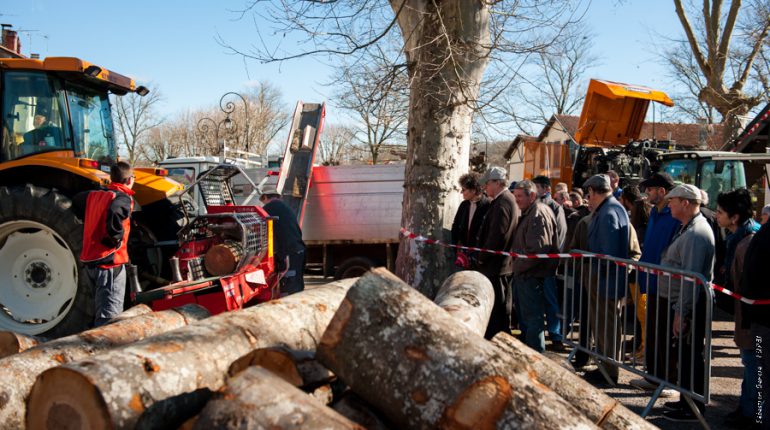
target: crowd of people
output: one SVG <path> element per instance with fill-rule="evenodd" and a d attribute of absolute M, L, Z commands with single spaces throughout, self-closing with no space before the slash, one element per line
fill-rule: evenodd
<path fill-rule="evenodd" d="M 459 180 L 463 198 L 452 227 L 452 244 L 520 254 L 543 254 L 579 250 L 700 274 L 703 278 L 754 299 L 770 298 L 770 288 L 763 288 L 763 257 L 770 249 L 770 205 L 763 208 L 756 222 L 750 193 L 744 188 L 720 193 L 716 197 L 716 212 L 708 208 L 709 194 L 690 184 L 677 185 L 667 173 L 655 173 L 637 185 L 619 187 L 620 180 L 615 171 L 589 177 L 580 188 L 571 189 L 564 182 L 553 185 L 545 175 L 509 184 L 505 169 L 494 166 L 481 175 L 469 172 Z M 646 375 L 701 393 L 705 391 L 704 368 L 707 292 L 678 277 L 633 272 L 614 264 L 580 274 L 585 280 L 567 307 L 561 304 L 557 271 L 561 260 L 519 258 L 487 252 L 457 251 L 455 264 L 459 270 L 478 270 L 492 282 L 496 298 L 485 337 L 490 338 L 500 332 L 516 333 L 530 347 L 540 352 L 546 351 L 546 332 L 549 340 L 548 349 L 559 352 L 567 350 L 562 339 L 577 324 L 579 344 L 587 348 L 593 335 L 592 347 L 603 357 L 621 357 L 624 346 L 619 329 L 625 322 L 619 309 L 633 303 L 636 328 L 631 356 L 635 362 L 644 363 Z M 761 406 L 761 368 L 770 368 L 769 354 L 758 353 L 758 343 L 770 338 L 770 313 L 733 299 L 736 341 L 744 368 L 739 408 L 726 417 L 728 427 L 753 428 L 768 413 Z M 618 382 L 618 367 L 610 360 L 597 359 L 597 369 L 583 375 L 593 383 Z M 665 402 L 664 418 L 674 421 L 696 421 L 696 415 L 683 397 L 678 401 Z M 573 356 L 573 366 L 578 369 L 589 365 L 590 356 L 579 349 Z M 651 378 L 632 379 L 631 384 L 650 391 L 661 385 Z M 681 339 L 693 344 L 672 351 Z M 682 358 L 674 363 L 665 355 L 674 353 Z M 706 405 L 694 400 L 694 406 L 702 413 Z M 676 392 L 666 388 L 661 394 L 673 396 Z"/>

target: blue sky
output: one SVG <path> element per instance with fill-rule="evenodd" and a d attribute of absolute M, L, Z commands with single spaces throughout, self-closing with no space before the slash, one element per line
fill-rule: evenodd
<path fill-rule="evenodd" d="M 166 100 L 160 109 L 167 116 L 188 108 L 194 109 L 215 104 L 224 92 L 244 90 L 253 81 L 268 80 L 282 90 L 287 106 L 299 99 L 310 101 L 328 100 L 333 91 L 322 85 L 334 71 L 320 60 L 310 58 L 278 64 L 265 65 L 227 53 L 216 41 L 216 35 L 237 46 L 246 47 L 257 40 L 252 19 L 237 20 L 237 10 L 244 4 L 243 0 L 202 1 L 198 0 L 137 0 L 129 2 L 78 0 L 4 0 L 0 8 L 0 22 L 13 24 L 21 33 L 24 54 L 35 52 L 44 56 L 76 56 L 134 78 L 142 85 L 150 82 L 158 84 Z M 670 90 L 672 85 L 656 56 L 657 46 L 665 45 L 665 37 L 676 37 L 681 33 L 671 0 L 593 0 L 584 23 L 596 33 L 595 53 L 601 57 L 601 63 L 590 71 L 590 76 Z M 334 109 L 328 109 L 327 120 L 335 123 Z"/>

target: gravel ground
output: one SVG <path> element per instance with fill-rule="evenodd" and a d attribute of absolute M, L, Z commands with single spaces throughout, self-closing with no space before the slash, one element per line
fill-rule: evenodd
<path fill-rule="evenodd" d="M 711 428 L 715 430 L 728 429 L 724 424 L 725 415 L 737 408 L 743 369 L 740 361 L 739 352 L 732 339 L 734 324 L 731 320 L 731 316 L 715 308 L 715 320 L 712 326 L 712 365 L 710 385 L 711 393 L 711 400 L 706 409 L 704 417 Z M 618 385 L 612 388 L 605 387 L 600 388 L 606 393 L 619 401 L 633 411 L 641 414 L 649 401 L 652 393 L 639 390 L 630 385 L 629 381 L 637 376 L 621 369 Z M 648 417 L 649 422 L 663 429 L 679 430 L 702 429 L 700 423 L 677 423 L 666 420 L 662 416 L 664 401 L 677 400 L 673 398 L 659 398 Z M 308 288 L 331 282 L 332 278 L 325 278 L 321 276 L 307 275 L 304 280 Z"/>

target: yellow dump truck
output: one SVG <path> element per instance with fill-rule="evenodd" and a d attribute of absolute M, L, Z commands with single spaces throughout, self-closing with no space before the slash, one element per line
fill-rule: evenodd
<path fill-rule="evenodd" d="M 0 147 L 0 329 L 49 336 L 58 336 L 84 329 L 93 319 L 93 290 L 78 259 L 82 240 L 82 223 L 70 210 L 70 198 L 80 191 L 98 188 L 109 183 L 109 166 L 117 159 L 109 94 L 124 95 L 132 91 L 144 96 L 148 91 L 127 77 L 80 59 L 68 57 L 50 57 L 43 60 L 22 58 L 0 59 L 0 117 L 2 121 L 2 143 Z M 178 229 L 174 215 L 175 207 L 168 198 L 183 189 L 178 183 L 164 176 L 163 169 L 136 169 L 134 226 L 132 230 L 132 259 L 150 278 L 162 276 L 163 249 L 151 245 L 157 241 L 173 240 Z"/>

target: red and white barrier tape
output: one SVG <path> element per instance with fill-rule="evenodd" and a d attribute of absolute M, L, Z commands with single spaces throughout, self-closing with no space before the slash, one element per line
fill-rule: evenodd
<path fill-rule="evenodd" d="M 591 253 L 558 253 L 536 254 L 525 254 L 457 245 L 447 243 L 436 239 L 432 239 L 401 228 L 401 234 L 406 237 L 416 241 L 451 248 L 469 251 L 482 252 L 510 256 L 514 258 L 534 259 L 577 258 L 605 257 L 607 255 Z M 680 279 L 701 284 L 703 283 L 700 279 L 666 272 L 662 270 L 634 265 L 621 262 L 612 261 L 617 265 L 634 269 L 640 272 L 658 275 L 665 275 L 675 279 Z M 707 285 L 714 290 L 720 292 L 750 305 L 765 305 L 770 304 L 770 299 L 750 299 L 716 284 L 710 283 Z"/>

